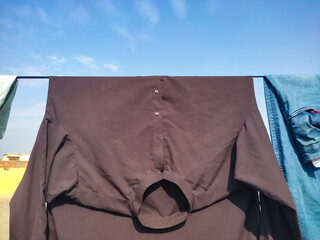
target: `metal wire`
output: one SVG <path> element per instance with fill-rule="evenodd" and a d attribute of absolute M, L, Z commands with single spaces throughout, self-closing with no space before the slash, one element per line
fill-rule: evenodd
<path fill-rule="evenodd" d="M 17 76 L 17 79 L 49 79 L 49 76 Z M 253 78 L 263 78 L 266 76 L 253 76 Z"/>

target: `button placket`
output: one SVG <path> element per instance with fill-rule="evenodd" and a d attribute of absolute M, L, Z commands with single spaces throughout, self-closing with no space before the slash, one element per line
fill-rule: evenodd
<path fill-rule="evenodd" d="M 155 168 L 160 169 L 158 170 L 163 170 L 164 166 L 163 155 L 163 125 L 162 121 L 163 121 L 161 112 L 163 111 L 162 106 L 161 87 L 163 83 L 163 79 L 159 81 L 159 79 L 153 79 L 155 80 L 153 85 L 153 105 L 154 109 L 153 128 L 153 150 L 152 154 Z"/>

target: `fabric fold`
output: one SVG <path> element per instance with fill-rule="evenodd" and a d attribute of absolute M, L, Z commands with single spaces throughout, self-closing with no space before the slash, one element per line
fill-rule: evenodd
<path fill-rule="evenodd" d="M 320 121 L 318 110 L 320 106 L 320 74 L 313 75 L 269 75 L 265 77 L 264 82 L 265 97 L 272 145 L 279 163 L 288 185 L 297 211 L 298 220 L 303 239 L 308 240 L 313 240 L 319 238 L 320 220 L 320 168 L 316 167 L 320 153 L 319 149 L 320 131 Z"/>
<path fill-rule="evenodd" d="M 33 240 L 39 240 L 46 239 L 48 227 L 47 222 L 47 205 L 62 193 L 66 196 L 72 198 L 76 191 L 76 186 L 78 179 L 76 162 L 71 142 L 63 128 L 59 124 L 48 112 L 46 112 L 39 129 L 34 147 L 33 147 L 25 173 L 21 181 L 10 202 L 10 240 L 20 239 Z"/>
<path fill-rule="evenodd" d="M 267 75 L 266 80 L 274 92 L 279 109 L 283 115 L 283 119 L 288 127 L 292 135 L 302 160 L 306 163 L 311 163 L 311 161 L 315 161 L 320 159 L 320 99 L 319 95 L 320 87 L 320 74 L 310 75 Z M 270 100 L 267 99 L 269 105 Z"/>
<path fill-rule="evenodd" d="M 45 172 L 47 140 L 47 128 L 48 120 L 44 118 L 39 129 L 35 144 L 32 150 L 26 170 L 23 177 L 10 202 L 10 227 L 9 231 L 10 235 L 10 240 L 19 240 L 23 239 L 30 240 L 41 240 L 46 239 L 47 221 L 47 216 L 45 202 Z"/>
<path fill-rule="evenodd" d="M 17 76 L 7 75 L 0 75 L 0 139 L 2 139 L 3 138 L 6 131 L 8 120 L 10 115 L 11 107 L 17 88 L 18 84 Z"/>
<path fill-rule="evenodd" d="M 260 113 L 257 109 L 247 118 L 238 136 L 236 143 L 236 148 L 235 179 L 239 180 L 260 191 L 261 195 L 260 233 L 261 235 L 259 239 L 301 239 L 301 235 L 299 227 L 296 220 L 297 218 L 296 210 L 289 190 L 278 163 Z"/>
<path fill-rule="evenodd" d="M 197 76 L 178 77 L 164 76 L 132 77 L 50 77 L 46 113 L 38 134 L 26 173 L 10 203 L 12 239 L 52 239 L 69 240 L 105 239 L 105 235 L 113 239 L 129 239 L 162 240 L 166 239 L 185 240 L 193 239 L 204 240 L 212 239 L 221 240 L 250 240 L 264 238 L 278 240 L 300 239 L 294 206 L 284 178 L 277 162 L 255 100 L 252 76 L 225 77 Z M 259 220 L 258 191 L 268 202 L 262 206 Z M 273 224 L 279 216 L 284 221 L 282 225 Z M 262 220 L 271 226 L 264 231 Z"/>

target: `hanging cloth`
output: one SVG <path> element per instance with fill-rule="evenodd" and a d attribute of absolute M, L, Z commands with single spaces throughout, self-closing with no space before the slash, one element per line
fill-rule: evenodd
<path fill-rule="evenodd" d="M 287 185 L 276 158 L 255 99 L 252 76 L 217 77 L 205 76 L 138 76 L 134 77 L 50 77 L 46 110 L 25 174 L 10 203 L 10 240 L 74 239 L 81 240 L 93 239 L 194 240 L 258 240 L 301 240 L 295 208 Z"/>
<path fill-rule="evenodd" d="M 18 84 L 17 76 L 7 75 L 0 75 L 0 138 L 1 140 L 4 136 L 6 130 L 9 117 L 12 103 L 15 95 Z"/>
<path fill-rule="evenodd" d="M 279 163 L 287 182 L 297 210 L 298 218 L 303 240 L 310 240 L 319 239 L 320 233 L 320 170 L 319 166 L 320 152 L 320 74 L 317 75 L 269 75 L 264 79 L 265 97 L 271 137 L 273 147 Z"/>

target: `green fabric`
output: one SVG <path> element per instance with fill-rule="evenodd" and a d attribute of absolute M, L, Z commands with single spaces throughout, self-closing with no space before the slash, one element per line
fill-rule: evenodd
<path fill-rule="evenodd" d="M 11 107 L 16 91 L 18 83 L 18 81 L 15 76 L 0 75 L 0 138 L 1 140 L 4 136 L 6 130 L 7 124 L 9 118 Z"/>

